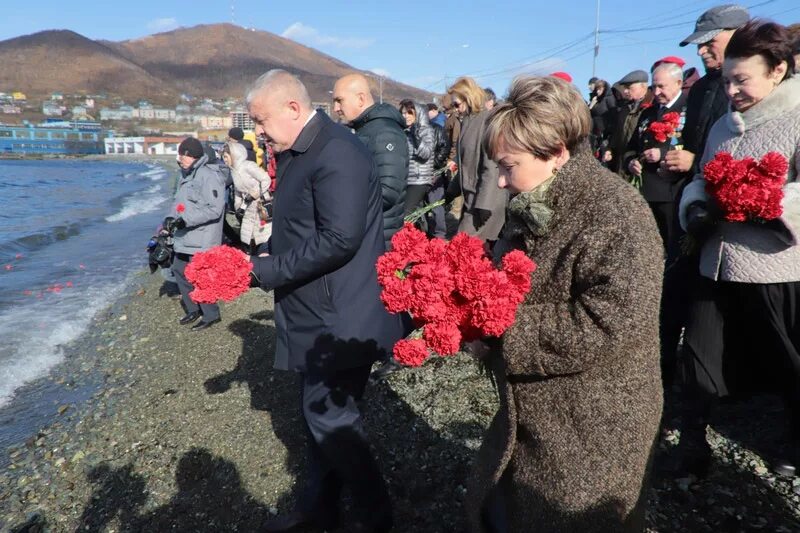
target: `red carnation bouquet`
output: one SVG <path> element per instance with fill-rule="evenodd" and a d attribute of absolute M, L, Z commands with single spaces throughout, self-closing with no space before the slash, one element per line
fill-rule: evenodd
<path fill-rule="evenodd" d="M 392 239 L 392 249 L 379 258 L 377 264 L 378 279 L 383 289 L 381 297 L 386 309 L 393 313 L 408 312 L 412 317 L 417 328 L 409 337 L 396 343 L 394 347 L 394 357 L 399 363 L 409 366 L 420 366 L 432 352 L 443 356 L 458 353 L 462 343 L 490 336 L 500 336 L 513 323 L 517 308 L 531 288 L 530 276 L 536 269 L 536 264 L 519 249 L 505 255 L 500 269 L 496 268 L 484 252 L 483 244 L 479 239 L 460 233 L 449 242 L 441 239 L 429 239 L 409 222 Z"/>
<path fill-rule="evenodd" d="M 662 120 L 651 122 L 646 131 L 651 134 L 657 143 L 663 143 L 675 135 L 675 132 L 680 125 L 681 113 L 673 112 L 668 112 L 663 115 Z"/>
<path fill-rule="evenodd" d="M 778 218 L 782 213 L 783 187 L 789 167 L 787 159 L 778 152 L 767 153 L 758 161 L 749 157 L 740 160 L 734 159 L 729 152 L 720 152 L 704 166 L 704 175 L 706 182 L 706 191 L 716 202 L 723 213 L 724 220 L 735 222 L 752 221 L 768 221 Z"/>
<path fill-rule="evenodd" d="M 220 300 L 231 301 L 248 291 L 250 284 L 250 274 L 252 266 L 243 253 L 235 248 L 224 245 L 220 245 L 194 255 L 185 268 L 185 275 L 187 279 L 195 288 L 189 295 L 194 302 L 207 304 L 214 303 Z"/>

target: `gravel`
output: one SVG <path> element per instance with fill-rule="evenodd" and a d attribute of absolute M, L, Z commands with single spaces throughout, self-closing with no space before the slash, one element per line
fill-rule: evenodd
<path fill-rule="evenodd" d="M 90 401 L 53 406 L 53 422 L 3 453 L 5 466 L 0 472 L 0 531 L 254 531 L 267 516 L 291 510 L 303 471 L 305 433 L 299 415 L 296 376 L 271 369 L 274 338 L 271 295 L 255 290 L 222 308 L 223 323 L 196 334 L 177 324 L 181 307 L 158 276 L 141 276 L 126 298 L 98 316 L 89 332 L 67 348 L 69 358 L 49 379 L 68 387 L 95 386 Z M 462 505 L 470 461 L 498 404 L 491 382 L 468 356 L 435 359 L 419 369 L 406 369 L 369 388 L 364 403 L 365 422 L 395 503 L 396 532 L 448 532 L 465 530 Z M 769 398 L 759 398 L 743 406 L 725 406 L 708 433 L 716 458 L 708 479 L 678 478 L 659 474 L 658 464 L 673 451 L 678 433 L 666 431 L 659 445 L 656 473 L 649 493 L 648 524 L 651 531 L 800 531 L 800 497 L 792 491 L 800 480 L 773 477 L 753 443 L 777 440 L 782 408 Z"/>

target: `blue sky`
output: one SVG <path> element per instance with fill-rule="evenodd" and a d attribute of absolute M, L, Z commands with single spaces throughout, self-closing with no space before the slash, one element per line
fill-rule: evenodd
<path fill-rule="evenodd" d="M 442 0 L 435 2 L 408 0 L 398 2 L 307 0 L 299 4 L 300 10 L 287 9 L 287 3 L 258 0 L 248 2 L 224 0 L 208 1 L 138 0 L 134 2 L 106 2 L 37 0 L 34 11 L 24 3 L 4 4 L 0 27 L 0 40 L 49 29 L 70 29 L 94 39 L 124 40 L 183 26 L 230 21 L 285 36 L 318 49 L 359 68 L 373 70 L 403 82 L 439 92 L 461 74 L 473 75 L 482 86 L 492 86 L 499 95 L 505 92 L 512 77 L 522 73 L 546 74 L 556 70 L 568 71 L 583 90 L 592 72 L 596 0 L 470 2 Z M 692 66 L 701 67 L 694 46 L 678 47 L 678 42 L 691 33 L 697 16 L 709 7 L 725 2 L 697 0 L 692 1 L 648 2 L 633 0 L 600 0 L 600 53 L 597 59 L 597 76 L 613 82 L 634 68 L 649 69 L 651 62 L 665 55 L 680 55 Z M 785 24 L 800 21 L 800 0 L 751 0 L 744 3 L 754 16 L 767 17 Z"/>

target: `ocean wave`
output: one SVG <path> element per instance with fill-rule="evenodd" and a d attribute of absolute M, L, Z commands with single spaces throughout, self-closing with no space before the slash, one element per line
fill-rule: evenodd
<path fill-rule="evenodd" d="M 165 176 L 168 172 L 162 167 L 158 167 L 151 170 L 139 173 L 138 175 L 144 177 L 148 177 L 152 179 L 159 179 Z"/>
<path fill-rule="evenodd" d="M 22 236 L 0 244 L 0 256 L 8 254 L 13 254 L 24 251 L 33 251 L 47 246 L 55 242 L 65 240 L 80 234 L 81 230 L 82 224 L 78 223 L 71 223 L 64 225 L 57 225 L 37 232 Z"/>
<path fill-rule="evenodd" d="M 154 185 L 143 191 L 137 192 L 124 199 L 121 210 L 114 214 L 106 217 L 105 220 L 109 222 L 117 222 L 137 215 L 154 211 L 158 209 L 166 200 L 161 189 L 161 185 Z"/>
<path fill-rule="evenodd" d="M 96 314 L 119 296 L 123 292 L 124 284 L 106 284 L 73 296 L 60 298 L 58 305 L 48 302 L 37 302 L 17 307 L 0 316 L 0 336 L 3 340 L 0 345 L 14 345 L 0 361 L 0 407 L 6 405 L 13 397 L 15 392 L 20 386 L 44 376 L 64 358 L 64 346 L 80 337 L 87 328 Z M 25 332 L 20 331 L 20 324 L 25 324 Z"/>

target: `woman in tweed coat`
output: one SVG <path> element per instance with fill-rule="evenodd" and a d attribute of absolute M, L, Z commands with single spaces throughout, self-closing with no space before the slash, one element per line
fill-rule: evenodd
<path fill-rule="evenodd" d="M 529 295 L 518 310 L 515 323 L 499 341 L 484 354 L 497 379 L 502 404 L 485 437 L 470 482 L 467 507 L 473 532 L 591 532 L 640 531 L 643 527 L 645 486 L 662 407 L 659 355 L 658 317 L 662 275 L 662 246 L 651 211 L 635 189 L 604 168 L 591 155 L 587 141 L 591 126 L 589 112 L 575 87 L 554 77 L 516 79 L 506 102 L 494 109 L 487 123 L 484 141 L 488 154 L 499 164 L 499 185 L 512 193 L 506 225 L 494 251 L 497 256 L 515 247 L 524 250 L 538 265 Z"/>

